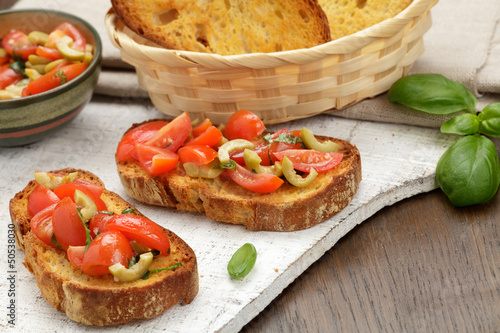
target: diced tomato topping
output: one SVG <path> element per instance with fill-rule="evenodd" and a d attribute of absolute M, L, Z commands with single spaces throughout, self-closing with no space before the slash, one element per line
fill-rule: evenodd
<path fill-rule="evenodd" d="M 69 246 L 67 250 L 67 255 L 70 262 L 75 266 L 80 269 L 82 268 L 83 260 L 85 252 L 85 247 L 87 246 Z"/>
<path fill-rule="evenodd" d="M 211 121 L 207 118 L 205 118 L 202 122 L 197 125 L 193 127 L 192 132 L 193 137 L 195 137 L 201 134 L 207 130 L 212 125 Z"/>
<path fill-rule="evenodd" d="M 156 132 L 157 132 L 168 123 L 165 121 L 153 121 L 139 126 L 129 131 L 124 135 L 119 144 L 117 148 L 116 155 L 116 161 L 122 161 L 131 157 L 138 157 L 133 155 L 133 151 L 135 151 L 135 147 L 136 143 L 144 143 L 151 139 Z"/>
<path fill-rule="evenodd" d="M 212 148 L 208 146 L 198 145 L 191 145 L 182 147 L 178 150 L 178 154 L 180 159 L 182 163 L 192 162 L 198 165 L 202 165 L 207 164 L 213 161 L 218 155 L 217 151 Z"/>
<path fill-rule="evenodd" d="M 59 202 L 59 197 L 52 191 L 46 187 L 42 185 L 38 184 L 33 190 L 28 198 L 27 208 L 28 210 L 28 214 L 33 217 L 36 214 L 47 207 Z"/>
<path fill-rule="evenodd" d="M 41 93 L 52 89 L 62 85 L 72 80 L 84 72 L 88 65 L 87 63 L 75 63 L 77 64 L 72 64 L 53 70 L 30 82 L 27 87 L 30 95 Z"/>
<path fill-rule="evenodd" d="M 81 268 L 83 273 L 92 276 L 100 276 L 110 274 L 109 267 L 117 263 L 121 263 L 123 266 L 128 267 L 128 259 L 131 259 L 133 255 L 133 251 L 129 241 L 121 232 L 114 230 L 110 230 L 100 234 L 92 241 L 84 255 Z"/>
<path fill-rule="evenodd" d="M 120 215 L 115 215 L 103 225 L 108 230 L 114 230 L 119 231 L 125 235 L 130 240 L 134 240 L 150 248 L 158 250 L 161 254 L 166 254 L 170 247 L 170 243 L 168 237 L 160 226 L 145 217 L 132 214 L 118 214 Z"/>
<path fill-rule="evenodd" d="M 142 166 L 146 171 L 152 175 L 158 175 L 169 171 L 173 169 L 176 165 L 180 157 L 175 153 L 166 149 L 161 148 L 157 147 L 149 146 L 142 144 L 136 144 L 136 150 L 138 157 L 138 159 Z"/>
<path fill-rule="evenodd" d="M 23 60 L 28 60 L 28 56 L 36 53 L 36 49 L 37 45 L 29 42 L 27 35 L 20 31 L 16 30 L 11 30 L 8 34 L 3 37 L 2 41 L 2 45 L 5 50 L 14 58 L 19 57 Z"/>
<path fill-rule="evenodd" d="M 94 215 L 90 221 L 89 225 L 90 233 L 91 231 L 91 236 L 94 237 L 99 233 L 101 233 L 107 231 L 107 230 L 104 226 L 104 224 L 114 216 L 109 214 L 103 213 L 98 213 Z"/>
<path fill-rule="evenodd" d="M 344 154 L 332 152 L 330 153 L 316 151 L 312 150 L 302 149 L 297 149 L 293 150 L 289 150 L 278 152 L 273 153 L 281 162 L 284 156 L 287 156 L 293 164 L 294 169 L 305 172 L 309 172 L 310 168 L 314 168 L 318 172 L 329 170 L 333 168 L 339 164 L 342 160 Z"/>
<path fill-rule="evenodd" d="M 95 187 L 89 187 L 85 184 L 76 182 L 72 182 L 68 183 L 64 183 L 58 186 L 54 189 L 54 193 L 61 199 L 68 197 L 74 202 L 74 194 L 77 189 L 81 191 L 92 199 L 92 200 L 96 205 L 98 211 L 103 211 L 107 210 L 106 204 L 104 202 L 100 197 L 96 195 L 97 193 Z"/>
<path fill-rule="evenodd" d="M 53 234 L 54 234 L 52 222 L 53 213 L 56 206 L 56 204 L 53 204 L 40 211 L 35 215 L 33 217 L 30 222 L 30 228 L 39 239 L 46 244 L 51 246 L 55 248 L 51 241 Z"/>
<path fill-rule="evenodd" d="M 251 112 L 247 110 L 240 110 L 231 115 L 226 124 L 224 134 L 226 138 L 230 140 L 237 139 L 243 139 L 251 141 L 263 133 L 265 129 L 265 126 L 261 120 L 256 115 Z"/>
<path fill-rule="evenodd" d="M 0 89 L 4 89 L 8 86 L 12 84 L 16 84 L 18 82 L 23 79 L 22 75 L 18 73 L 16 73 L 13 69 L 9 67 L 11 65 L 7 63 L 8 64 L 1 65 L 0 68 Z"/>
<path fill-rule="evenodd" d="M 274 175 L 266 173 L 254 173 L 241 166 L 236 163 L 236 168 L 232 169 L 227 169 L 227 173 L 228 173 L 231 179 L 241 186 L 247 189 L 255 192 L 264 193 L 269 193 L 274 191 L 280 187 L 284 182 L 282 179 Z"/>
<path fill-rule="evenodd" d="M 52 221 L 55 236 L 58 242 L 64 250 L 67 250 L 69 246 L 76 246 L 85 245 L 86 241 L 86 231 L 83 222 L 78 213 L 76 204 L 68 198 L 66 197 L 59 201 L 56 205 L 53 212 Z"/>
<path fill-rule="evenodd" d="M 37 55 L 50 59 L 54 61 L 56 60 L 63 59 L 63 57 L 56 48 L 51 48 L 43 46 L 37 46 L 36 53 Z"/>
<path fill-rule="evenodd" d="M 206 130 L 197 136 L 194 137 L 190 140 L 184 144 L 184 146 L 195 145 L 206 145 L 211 147 L 215 147 L 216 145 L 220 143 L 223 136 L 222 132 L 216 127 L 214 126 L 209 126 Z"/>
<path fill-rule="evenodd" d="M 174 152 L 185 142 L 189 135 L 191 131 L 191 122 L 188 113 L 184 112 L 171 121 L 157 132 L 153 136 L 152 138 L 145 143 L 146 145 L 158 147 L 166 149 Z"/>

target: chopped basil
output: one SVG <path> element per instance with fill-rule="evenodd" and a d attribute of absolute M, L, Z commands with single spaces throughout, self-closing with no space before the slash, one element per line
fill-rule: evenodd
<path fill-rule="evenodd" d="M 81 208 L 77 208 L 77 211 L 80 218 L 85 229 L 86 237 L 85 248 L 85 252 L 87 249 L 92 242 L 91 233 L 89 227 L 87 224 L 87 222 L 81 213 Z"/>
<path fill-rule="evenodd" d="M 263 138 L 267 143 L 278 142 L 287 143 L 295 145 L 303 142 L 301 138 L 292 134 L 288 133 L 280 133 L 277 138 L 273 139 L 271 134 L 266 134 Z"/>
<path fill-rule="evenodd" d="M 102 211 L 98 211 L 98 213 L 100 213 L 108 215 L 114 215 L 114 212 L 104 210 Z"/>
<path fill-rule="evenodd" d="M 214 167 L 221 169 L 235 169 L 236 167 L 236 162 L 234 160 L 230 160 L 229 163 L 221 164 L 220 164 Z"/>
<path fill-rule="evenodd" d="M 66 74 L 60 69 L 58 69 L 55 74 L 55 77 L 59 77 L 60 79 L 60 85 L 62 85 L 66 83 L 67 81 Z"/>
<path fill-rule="evenodd" d="M 137 215 L 136 211 L 132 208 L 128 208 L 124 210 L 120 213 L 123 214 L 130 214 Z"/>
<path fill-rule="evenodd" d="M 58 242 L 55 236 L 55 234 L 52 234 L 51 241 L 52 244 L 57 248 L 62 250 L 62 248 L 60 244 Z"/>
<path fill-rule="evenodd" d="M 28 77 L 25 72 L 25 65 L 24 61 L 20 60 L 17 60 L 10 64 L 9 67 L 10 68 L 16 72 L 16 73 L 21 75 L 25 78 L 27 78 Z"/>
<path fill-rule="evenodd" d="M 163 268 L 158 268 L 151 270 L 147 270 L 141 277 L 141 279 L 146 280 L 148 279 L 151 274 L 155 274 L 160 272 L 163 271 L 167 270 L 171 271 L 174 270 L 179 267 L 182 266 L 182 263 L 178 262 L 171 266 Z"/>

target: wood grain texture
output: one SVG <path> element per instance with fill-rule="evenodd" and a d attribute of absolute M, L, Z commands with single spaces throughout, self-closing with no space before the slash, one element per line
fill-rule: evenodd
<path fill-rule="evenodd" d="M 242 329 L 241 333 L 260 332 L 478 332 L 499 332 L 500 325 L 500 194 L 485 205 L 460 209 L 452 207 L 443 193 L 437 190 L 407 199 L 384 209 L 354 229 L 342 239 L 318 261 L 296 280 L 275 300 L 252 321 Z"/>

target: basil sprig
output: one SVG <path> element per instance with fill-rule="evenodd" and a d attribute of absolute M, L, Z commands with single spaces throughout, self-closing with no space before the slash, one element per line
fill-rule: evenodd
<path fill-rule="evenodd" d="M 496 103 L 486 106 L 480 113 L 476 113 L 477 98 L 460 83 L 449 79 L 439 74 L 415 74 L 400 79 L 389 89 L 388 98 L 390 102 L 402 104 L 412 108 L 432 114 L 449 114 L 461 111 L 467 112 L 454 117 L 442 124 L 440 132 L 464 135 L 443 154 L 438 162 L 436 169 L 436 181 L 453 205 L 460 207 L 484 203 L 491 199 L 497 193 L 500 183 L 500 166 L 498 154 L 494 144 L 487 136 L 500 138 L 500 103 Z"/>
<path fill-rule="evenodd" d="M 231 277 L 236 278 L 242 278 L 246 276 L 252 269 L 256 261 L 257 256 L 257 252 L 254 246 L 250 243 L 246 243 L 236 251 L 231 258 L 227 266 L 227 270 Z"/>

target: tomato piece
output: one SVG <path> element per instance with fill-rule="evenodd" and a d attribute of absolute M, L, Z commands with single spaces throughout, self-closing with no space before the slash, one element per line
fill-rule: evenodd
<path fill-rule="evenodd" d="M 74 183 L 83 185 L 89 190 L 97 197 L 98 197 L 99 199 L 103 192 L 103 188 L 99 185 L 96 184 L 89 181 L 83 180 L 85 179 L 76 178 L 74 181 Z"/>
<path fill-rule="evenodd" d="M 136 127 L 126 133 L 121 140 L 117 148 L 116 155 L 116 159 L 118 162 L 134 156 L 135 155 L 131 153 L 135 150 L 136 143 L 144 143 L 151 139 L 155 133 L 159 131 L 163 127 L 168 123 L 165 121 L 153 121 Z"/>
<path fill-rule="evenodd" d="M 47 91 L 57 87 L 63 84 L 72 80 L 82 73 L 88 67 L 88 63 L 78 63 L 74 64 L 70 64 L 57 69 L 53 69 L 53 70 L 30 82 L 27 87 L 30 94 L 32 95 Z"/>
<path fill-rule="evenodd" d="M 46 187 L 42 185 L 38 184 L 33 190 L 28 198 L 27 206 L 28 214 L 33 217 L 37 213 L 45 208 L 54 204 L 60 201 L 59 197 L 52 191 Z"/>
<path fill-rule="evenodd" d="M 53 61 L 58 60 L 64 58 L 56 48 L 51 48 L 43 46 L 39 45 L 41 46 L 37 46 L 36 53 L 37 55 L 53 60 Z"/>
<path fill-rule="evenodd" d="M 269 193 L 274 191 L 280 187 L 284 182 L 282 179 L 274 175 L 266 173 L 254 173 L 241 166 L 237 164 L 235 169 L 226 169 L 231 179 L 241 186 L 247 189 L 255 192 L 264 193 Z"/>
<path fill-rule="evenodd" d="M 212 124 L 210 120 L 211 119 L 205 118 L 201 123 L 193 127 L 192 132 L 193 137 L 195 137 L 201 134 L 207 130 Z"/>
<path fill-rule="evenodd" d="M 107 207 L 103 200 L 98 196 L 96 194 L 95 189 L 88 188 L 86 184 L 75 182 L 69 183 L 64 183 L 58 186 L 54 189 L 54 193 L 61 199 L 68 197 L 74 202 L 74 194 L 77 189 L 81 191 L 92 199 L 92 200 L 96 205 L 98 211 L 103 211 L 107 210 Z"/>
<path fill-rule="evenodd" d="M 18 73 L 16 73 L 13 69 L 9 67 L 11 65 L 9 64 L 5 64 L 1 66 L 0 67 L 0 89 L 4 89 L 8 86 L 12 84 L 16 84 L 18 82 L 23 79 L 22 75 Z"/>
<path fill-rule="evenodd" d="M 10 62 L 10 58 L 11 59 L 9 54 L 5 54 L 4 56 L 0 56 L 0 65 L 2 65 Z"/>
<path fill-rule="evenodd" d="M 86 46 L 86 40 L 84 37 L 76 27 L 70 23 L 66 22 L 65 22 L 61 24 L 54 30 L 59 30 L 61 31 L 73 39 L 73 43 L 72 48 L 84 51 Z"/>
<path fill-rule="evenodd" d="M 85 252 L 81 267 L 82 273 L 93 276 L 102 276 L 110 273 L 108 268 L 116 263 L 120 263 L 126 267 L 128 267 L 128 259 L 131 259 L 133 255 L 133 251 L 129 241 L 121 232 L 114 230 L 109 230 L 98 235 L 91 243 Z"/>
<path fill-rule="evenodd" d="M 206 130 L 206 131 L 202 133 L 190 140 L 184 144 L 185 146 L 194 145 L 206 145 L 212 147 L 213 147 L 220 143 L 221 140 L 223 136 L 222 132 L 216 127 L 214 126 L 209 126 Z"/>
<path fill-rule="evenodd" d="M 278 152 L 273 153 L 281 162 L 284 156 L 287 156 L 293 164 L 294 169 L 305 172 L 309 172 L 311 167 L 315 169 L 318 172 L 326 171 L 331 169 L 338 165 L 342 160 L 344 154 L 332 152 L 331 153 L 315 151 L 316 150 L 300 149 L 294 149 Z"/>
<path fill-rule="evenodd" d="M 30 222 L 30 228 L 39 239 L 46 244 L 51 246 L 55 248 L 51 241 L 53 234 L 54 234 L 52 222 L 53 213 L 56 206 L 56 204 L 53 204 L 40 211 L 35 215 L 33 217 Z"/>
<path fill-rule="evenodd" d="M 86 241 L 86 233 L 85 228 L 77 210 L 77 205 L 67 197 L 66 197 L 59 201 L 55 206 L 52 218 L 52 223 L 55 236 L 58 242 L 64 250 L 67 250 L 69 246 L 78 246 L 85 245 Z"/>
<path fill-rule="evenodd" d="M 121 214 L 115 215 L 103 226 L 109 230 L 116 230 L 121 232 L 130 240 L 134 240 L 150 248 L 158 250 L 162 254 L 166 254 L 170 247 L 169 239 L 163 230 L 159 225 L 145 217 L 132 214 Z"/>
<path fill-rule="evenodd" d="M 2 40 L 2 45 L 5 50 L 14 58 L 19 57 L 23 60 L 28 60 L 28 56 L 36 53 L 36 49 L 37 45 L 30 42 L 26 34 L 20 31 L 16 30 L 11 30 Z"/>
<path fill-rule="evenodd" d="M 78 268 L 81 269 L 83 262 L 85 251 L 86 246 L 69 246 L 67 250 L 67 255 L 70 262 Z"/>
<path fill-rule="evenodd" d="M 142 144 L 136 144 L 136 150 L 138 157 L 138 159 L 142 166 L 146 171 L 152 175 L 156 175 L 164 173 L 169 171 L 173 169 L 176 165 L 180 157 L 175 153 L 169 150 L 157 147 L 149 146 Z"/>
<path fill-rule="evenodd" d="M 243 139 L 251 141 L 263 133 L 265 129 L 265 126 L 261 120 L 256 115 L 249 111 L 244 109 L 238 111 L 231 115 L 226 124 L 224 134 L 226 138 L 230 140 L 237 139 Z"/>
<path fill-rule="evenodd" d="M 191 121 L 187 112 L 184 112 L 171 121 L 157 132 L 154 136 L 145 143 L 147 145 L 163 148 L 174 152 L 185 142 L 191 131 Z"/>
<path fill-rule="evenodd" d="M 207 164 L 211 162 L 216 158 L 218 154 L 216 150 L 208 146 L 204 145 L 190 145 L 179 148 L 178 153 L 180 159 L 182 163 L 193 162 L 198 165 L 202 165 Z"/>
<path fill-rule="evenodd" d="M 101 233 L 107 231 L 107 229 L 103 225 L 115 215 L 111 215 L 104 213 L 98 213 L 94 215 L 90 221 L 89 225 L 90 233 L 91 231 L 91 236 L 94 237 L 100 232 Z"/>
<path fill-rule="evenodd" d="M 56 49 L 57 47 L 57 42 L 63 37 L 67 35 L 62 31 L 57 29 L 54 29 L 49 35 L 44 47 Z"/>

